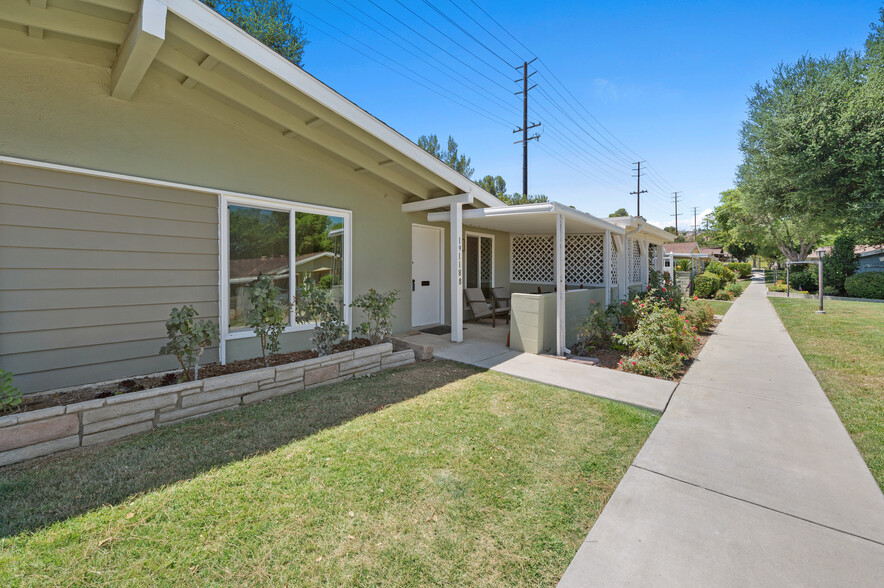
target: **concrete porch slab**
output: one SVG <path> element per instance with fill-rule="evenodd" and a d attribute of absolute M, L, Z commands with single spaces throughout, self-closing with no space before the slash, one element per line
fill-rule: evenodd
<path fill-rule="evenodd" d="M 435 357 L 466 363 L 521 378 L 572 390 L 598 397 L 617 401 L 660 412 L 664 410 L 676 387 L 675 383 L 559 359 L 511 350 L 506 347 L 507 327 L 502 324 L 493 329 L 490 325 L 470 323 L 465 327 L 463 343 L 452 343 L 449 336 L 438 336 L 421 333 L 414 335 L 400 337 L 407 341 L 433 346 Z"/>

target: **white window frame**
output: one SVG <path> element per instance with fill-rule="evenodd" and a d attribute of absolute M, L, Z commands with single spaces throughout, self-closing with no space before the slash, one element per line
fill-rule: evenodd
<path fill-rule="evenodd" d="M 252 338 L 257 336 L 250 330 L 229 331 L 229 205 L 242 206 L 289 213 L 289 264 L 290 295 L 294 296 L 295 279 L 294 264 L 296 256 L 295 213 L 300 212 L 344 218 L 343 247 L 344 258 L 342 267 L 343 283 L 343 318 L 348 327 L 348 334 L 352 337 L 352 311 L 350 306 L 352 291 L 352 212 L 348 210 L 264 197 L 219 193 L 219 322 L 220 332 L 219 357 L 222 364 L 226 364 L 226 341 Z M 298 324 L 295 319 L 295 311 L 292 307 L 289 319 L 289 324 L 282 333 L 290 333 L 310 331 L 314 328 L 312 324 Z"/>
<path fill-rule="evenodd" d="M 491 287 L 496 287 L 496 269 L 495 256 L 496 250 L 495 235 L 472 231 L 464 231 L 464 241 L 469 237 L 488 238 L 491 240 Z M 462 254 L 462 266 L 464 269 L 464 284 L 466 284 L 467 254 L 467 246 L 465 241 Z M 479 265 L 478 270 L 479 282 L 481 285 L 481 240 L 479 246 Z"/>

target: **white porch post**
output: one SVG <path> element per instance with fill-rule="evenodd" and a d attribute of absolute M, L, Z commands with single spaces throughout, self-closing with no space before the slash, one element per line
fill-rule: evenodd
<path fill-rule="evenodd" d="M 565 278 L 565 220 L 563 214 L 556 214 L 555 264 L 556 294 L 556 316 L 557 322 L 556 355 L 563 356 L 566 345 L 566 310 L 565 305 L 566 301 Z"/>
<path fill-rule="evenodd" d="M 625 300 L 628 295 L 628 289 L 629 277 L 627 273 L 627 263 L 628 255 L 627 250 L 630 244 L 628 237 L 619 235 L 615 237 L 618 244 L 618 253 L 616 262 L 618 269 L 618 288 L 620 300 Z"/>
<path fill-rule="evenodd" d="M 450 268 L 451 274 L 450 278 L 451 292 L 451 342 L 463 342 L 463 293 L 462 242 L 463 237 L 462 230 L 462 202 L 452 203 L 450 209 Z"/>
<path fill-rule="evenodd" d="M 674 254 L 670 253 L 668 257 L 669 261 L 669 272 L 670 278 L 672 283 L 675 284 L 675 265 Z"/>
<path fill-rule="evenodd" d="M 663 273 L 662 272 L 664 268 L 663 255 L 663 244 L 656 244 L 656 250 L 655 265 L 658 267 L 654 268 L 659 272 Z"/>
<path fill-rule="evenodd" d="M 643 290 L 648 286 L 649 282 L 649 242 L 646 240 L 639 240 L 640 248 L 640 271 L 642 290 Z"/>
<path fill-rule="evenodd" d="M 604 300 L 606 306 L 610 304 L 611 274 L 611 238 L 610 231 L 606 230 L 604 235 L 603 248 L 603 264 L 605 296 Z"/>

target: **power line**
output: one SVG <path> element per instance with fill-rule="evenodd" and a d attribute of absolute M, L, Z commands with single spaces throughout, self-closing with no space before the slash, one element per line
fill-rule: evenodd
<path fill-rule="evenodd" d="M 441 16 L 477 43 L 509 66 L 509 62 L 470 33 L 433 4 L 428 0 L 423 0 L 424 3 Z"/>

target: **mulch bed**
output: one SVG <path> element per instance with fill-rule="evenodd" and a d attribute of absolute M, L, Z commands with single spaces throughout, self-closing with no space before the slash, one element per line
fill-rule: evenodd
<path fill-rule="evenodd" d="M 136 377 L 101 385 L 95 385 L 69 390 L 25 396 L 21 404 L 16 412 L 25 412 L 113 396 L 175 384 L 181 380 L 181 369 L 157 375 Z M 258 369 L 266 367 L 262 358 L 254 358 L 230 362 L 225 365 L 216 362 L 199 366 L 199 379 L 204 379 Z M 272 367 L 314 358 L 319 355 L 314 351 L 310 350 L 275 355 L 271 357 L 269 363 Z M 334 353 L 352 350 L 370 346 L 371 342 L 365 338 L 355 338 L 335 345 L 333 349 Z"/>
<path fill-rule="evenodd" d="M 598 366 L 619 371 L 625 371 L 619 364 L 620 360 L 625 360 L 632 355 L 628 352 L 604 348 L 600 348 L 586 352 L 588 357 L 597 358 L 599 361 Z M 708 330 L 698 333 L 699 339 L 699 343 L 694 349 L 690 356 L 683 364 L 682 369 L 669 381 L 679 382 L 687 372 L 696 358 L 699 354 L 714 331 L 720 320 L 715 318 L 712 325 Z"/>

